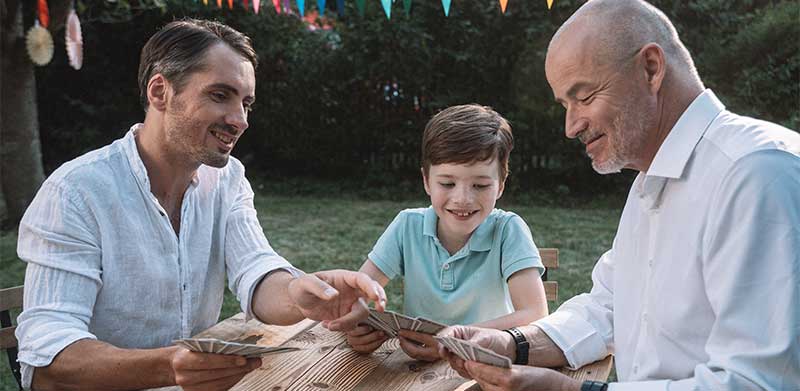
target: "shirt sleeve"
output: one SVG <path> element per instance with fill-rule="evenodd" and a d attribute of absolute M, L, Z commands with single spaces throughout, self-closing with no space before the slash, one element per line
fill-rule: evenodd
<path fill-rule="evenodd" d="M 391 280 L 397 276 L 402 276 L 404 272 L 403 265 L 403 229 L 407 221 L 407 214 L 401 212 L 394 219 L 380 237 L 367 257 Z"/>
<path fill-rule="evenodd" d="M 530 268 L 537 268 L 540 276 L 544 273 L 544 267 L 538 250 L 533 240 L 531 232 L 528 226 L 520 216 L 513 215 L 504 226 L 501 239 L 502 259 L 501 257 L 502 276 L 506 281 L 515 273 L 520 270 Z"/>
<path fill-rule="evenodd" d="M 15 333 L 19 343 L 18 359 L 20 363 L 24 388 L 29 388 L 35 367 L 49 366 L 57 354 L 72 343 L 82 339 L 97 339 L 89 330 L 89 325 L 98 292 L 102 288 L 100 235 L 91 213 L 79 197 L 58 183 L 45 181 L 20 222 L 17 251 L 20 258 L 28 264 L 26 269 L 23 311 L 18 318 L 18 326 Z"/>
<path fill-rule="evenodd" d="M 229 287 L 239 300 L 241 308 L 248 320 L 254 317 L 252 310 L 252 300 L 255 289 L 258 284 L 268 273 L 277 269 L 285 269 L 295 277 L 303 273 L 274 251 L 269 243 L 257 218 L 257 213 L 253 202 L 254 194 L 248 181 L 243 175 L 238 179 L 239 189 L 226 223 L 225 246 L 225 258 Z"/>
<path fill-rule="evenodd" d="M 533 323 L 545 332 L 564 353 L 570 368 L 575 369 L 602 358 L 613 352 L 613 300 L 614 252 L 613 248 L 603 254 L 594 267 L 592 274 L 593 285 L 590 292 L 575 296 L 561 305 L 556 312 Z"/>

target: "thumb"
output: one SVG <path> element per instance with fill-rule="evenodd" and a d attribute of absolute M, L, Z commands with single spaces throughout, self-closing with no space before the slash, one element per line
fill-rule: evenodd
<path fill-rule="evenodd" d="M 302 306 L 306 305 L 310 305 L 317 300 L 315 300 L 308 297 L 308 295 L 327 301 L 336 297 L 339 293 L 337 290 L 324 281 L 313 275 L 308 274 L 294 281 L 295 285 L 296 293 L 300 297 L 295 297 L 295 301 Z"/>

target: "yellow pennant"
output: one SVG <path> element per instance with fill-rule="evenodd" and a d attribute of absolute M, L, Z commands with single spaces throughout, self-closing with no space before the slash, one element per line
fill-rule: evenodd
<path fill-rule="evenodd" d="M 204 5 L 208 6 L 206 5 L 208 5 L 208 0 L 203 0 Z"/>
<path fill-rule="evenodd" d="M 499 0 L 501 8 L 502 13 L 505 13 L 508 1 L 509 0 Z"/>
<path fill-rule="evenodd" d="M 551 9 L 553 2 L 553 0 L 546 0 L 547 4 L 548 11 L 550 9 Z"/>

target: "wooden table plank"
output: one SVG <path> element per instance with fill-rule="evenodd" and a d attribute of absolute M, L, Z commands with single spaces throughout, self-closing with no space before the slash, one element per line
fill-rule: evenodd
<path fill-rule="evenodd" d="M 450 367 L 447 361 L 442 360 L 432 363 L 415 360 L 407 355 L 399 347 L 379 366 L 368 376 L 361 381 L 353 390 L 357 391 L 394 390 L 430 391 L 443 390 L 453 390 L 464 384 L 469 382 Z"/>

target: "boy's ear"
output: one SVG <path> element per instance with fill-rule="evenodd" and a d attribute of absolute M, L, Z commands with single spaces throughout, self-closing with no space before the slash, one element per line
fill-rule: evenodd
<path fill-rule="evenodd" d="M 428 179 L 426 174 L 424 168 L 420 168 L 422 176 L 424 187 L 425 190 L 427 195 L 430 196 L 431 194 L 430 188 L 428 183 Z"/>
<path fill-rule="evenodd" d="M 165 111 L 167 104 L 168 82 L 161 73 L 151 76 L 147 86 L 147 95 L 149 106 L 159 111 Z"/>
<path fill-rule="evenodd" d="M 504 191 L 505 183 L 505 179 L 504 179 L 500 181 L 499 182 L 499 188 L 496 200 L 499 200 L 502 196 Z"/>

